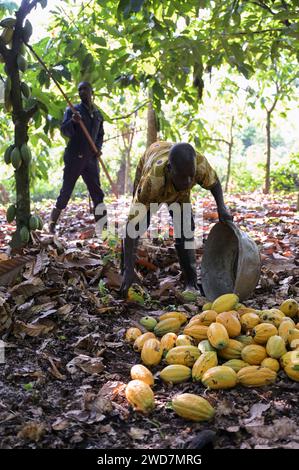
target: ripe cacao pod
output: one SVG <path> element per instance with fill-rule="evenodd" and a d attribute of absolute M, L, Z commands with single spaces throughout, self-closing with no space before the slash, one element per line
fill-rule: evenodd
<path fill-rule="evenodd" d="M 208 302 L 204 304 L 202 308 L 202 311 L 210 310 L 212 306 L 212 302 Z"/>
<path fill-rule="evenodd" d="M 239 320 L 235 311 L 231 311 L 229 312 L 223 312 L 217 315 L 216 322 L 216 323 L 220 323 L 225 327 L 230 338 L 233 338 L 241 334 L 241 324 Z"/>
<path fill-rule="evenodd" d="M 228 360 L 231 359 L 240 359 L 241 357 L 241 353 L 243 349 L 246 346 L 240 342 L 234 339 L 229 339 L 229 341 L 227 347 L 222 349 L 218 351 L 219 356 L 224 359 Z"/>
<path fill-rule="evenodd" d="M 254 387 L 265 386 L 274 383 L 277 375 L 276 372 L 267 367 L 255 366 L 249 366 L 241 369 L 237 374 L 238 380 L 240 384 L 246 387 Z"/>
<path fill-rule="evenodd" d="M 287 365 L 284 369 L 285 372 L 290 379 L 294 381 L 299 382 L 299 362 L 296 364 L 292 363 Z"/>
<path fill-rule="evenodd" d="M 190 379 L 191 377 L 191 370 L 189 367 L 182 365 L 177 364 L 173 364 L 165 367 L 160 373 L 160 378 L 165 382 L 170 383 L 170 382 L 175 384 L 184 382 Z"/>
<path fill-rule="evenodd" d="M 217 314 L 215 311 L 211 310 L 208 310 L 196 315 L 191 318 L 189 324 L 190 324 L 196 321 L 197 323 L 205 326 L 209 326 L 211 323 L 216 321 Z"/>
<path fill-rule="evenodd" d="M 208 327 L 207 334 L 208 339 L 212 346 L 214 346 L 217 350 L 219 349 L 223 349 L 228 346 L 229 341 L 229 337 L 226 328 L 220 323 L 218 323 L 214 322 Z"/>
<path fill-rule="evenodd" d="M 278 372 L 280 368 L 280 364 L 279 364 L 278 360 L 274 359 L 275 358 L 270 358 L 268 357 L 263 360 L 261 364 L 261 367 L 267 367 L 272 370 L 276 372 Z"/>
<path fill-rule="evenodd" d="M 195 421 L 197 422 L 210 420 L 214 417 L 215 411 L 214 409 L 207 400 L 197 395 L 188 393 L 177 395 L 172 399 L 172 406 L 174 410 L 179 416 L 188 420 Z"/>
<path fill-rule="evenodd" d="M 213 347 L 209 341 L 210 340 L 201 340 L 198 345 L 198 349 L 199 349 L 201 353 L 212 351 L 217 352 L 216 348 Z"/>
<path fill-rule="evenodd" d="M 161 342 L 161 346 L 163 350 L 163 353 L 167 353 L 170 349 L 174 348 L 176 344 L 177 336 L 175 333 L 171 333 L 167 333 L 164 335 L 163 335 L 160 342 Z"/>
<path fill-rule="evenodd" d="M 194 345 L 194 341 L 192 337 L 188 336 L 189 335 L 181 334 L 183 335 L 179 335 L 176 340 L 176 346 Z"/>
<path fill-rule="evenodd" d="M 165 358 L 168 365 L 169 364 L 181 364 L 191 368 L 200 355 L 200 352 L 196 346 L 178 346 L 174 348 L 173 348 L 169 351 L 168 352 Z"/>
<path fill-rule="evenodd" d="M 260 323 L 253 328 L 252 333 L 251 333 L 255 343 L 262 345 L 266 344 L 268 340 L 271 336 L 277 335 L 277 329 L 273 324 L 267 323 Z"/>
<path fill-rule="evenodd" d="M 168 318 L 166 319 L 158 322 L 154 330 L 155 335 L 159 336 L 163 336 L 165 334 L 169 332 L 178 333 L 180 329 L 181 324 L 179 320 L 175 318 Z"/>
<path fill-rule="evenodd" d="M 125 341 L 131 344 L 133 344 L 138 337 L 142 335 L 142 333 L 140 329 L 139 328 L 131 327 L 126 332 L 125 337 Z"/>
<path fill-rule="evenodd" d="M 231 359 L 223 364 L 223 366 L 226 366 L 231 368 L 236 372 L 237 372 L 243 368 L 248 366 L 250 365 L 242 360 L 238 359 Z"/>
<path fill-rule="evenodd" d="M 284 339 L 285 343 L 287 343 L 289 331 L 295 327 L 294 323 L 292 319 L 288 317 L 286 317 L 286 319 L 282 321 L 281 322 L 278 328 L 278 335 Z"/>
<path fill-rule="evenodd" d="M 153 410 L 155 405 L 153 392 L 149 385 L 144 382 L 140 380 L 133 380 L 128 383 L 126 388 L 125 393 L 127 399 L 129 403 L 133 406 L 134 410 L 139 411 L 145 414 L 147 414 Z"/>
<path fill-rule="evenodd" d="M 278 359 L 282 356 L 287 352 L 283 338 L 277 335 L 274 335 L 269 338 L 267 342 L 266 349 L 267 353 L 271 358 Z"/>
<path fill-rule="evenodd" d="M 251 331 L 254 327 L 260 323 L 260 319 L 258 315 L 255 313 L 251 312 L 251 313 L 244 314 L 240 319 L 240 324 L 241 322 L 242 329 L 244 332 Z"/>
<path fill-rule="evenodd" d="M 162 348 L 159 340 L 155 339 L 148 339 L 144 344 L 142 348 L 141 354 L 141 358 L 143 363 L 148 366 L 155 366 L 159 364 L 162 358 L 163 349 Z"/>
<path fill-rule="evenodd" d="M 133 345 L 133 347 L 134 351 L 138 352 L 142 352 L 141 351 L 145 342 L 149 339 L 154 339 L 155 337 L 154 333 L 150 332 L 147 332 L 137 337 Z"/>
<path fill-rule="evenodd" d="M 180 321 L 180 324 L 183 324 L 187 322 L 187 318 L 185 314 L 183 312 L 173 311 L 171 312 L 167 312 L 163 314 L 159 317 L 159 321 L 161 321 L 165 320 L 169 318 L 174 318 Z"/>
<path fill-rule="evenodd" d="M 260 345 L 253 344 L 244 347 L 241 352 L 241 358 L 246 362 L 251 365 L 259 365 L 266 358 L 267 354 L 265 347 L 264 347 Z"/>
<path fill-rule="evenodd" d="M 130 372 L 132 380 L 140 380 L 150 386 L 154 385 L 154 379 L 153 375 L 144 365 L 140 364 L 137 364 L 132 367 Z"/>
<path fill-rule="evenodd" d="M 288 299 L 284 301 L 279 308 L 285 315 L 292 318 L 296 316 L 298 314 L 299 310 L 299 306 L 295 299 Z"/>
<path fill-rule="evenodd" d="M 239 299 L 237 295 L 230 293 L 232 294 L 226 294 L 222 295 L 215 300 L 214 300 L 212 304 L 211 309 L 219 313 L 226 311 L 234 310 L 234 307 L 239 303 Z"/>
<path fill-rule="evenodd" d="M 203 376 L 205 372 L 213 367 L 216 367 L 218 364 L 217 353 L 215 352 L 205 352 L 197 359 L 192 368 L 192 377 L 193 381 L 201 381 Z"/>
<path fill-rule="evenodd" d="M 200 341 L 207 338 L 207 335 L 208 327 L 203 325 L 197 324 L 194 322 L 185 327 L 183 331 L 184 334 L 190 336 L 195 339 L 195 340 Z"/>
<path fill-rule="evenodd" d="M 205 372 L 202 378 L 202 382 L 205 387 L 212 389 L 222 389 L 233 388 L 237 383 L 237 375 L 235 371 L 231 368 L 226 366 L 218 366 L 211 368 Z"/>

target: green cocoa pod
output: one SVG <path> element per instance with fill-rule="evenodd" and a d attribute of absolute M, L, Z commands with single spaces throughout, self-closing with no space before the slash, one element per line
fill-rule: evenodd
<path fill-rule="evenodd" d="M 27 19 L 26 18 L 25 24 L 23 30 L 23 41 L 27 44 L 32 34 L 33 30 L 32 26 L 29 20 Z"/>
<path fill-rule="evenodd" d="M 25 56 L 26 52 L 26 47 L 24 43 L 21 43 L 20 50 L 20 54 L 23 56 Z"/>
<path fill-rule="evenodd" d="M 0 21 L 0 26 L 4 28 L 12 28 L 14 27 L 16 22 L 16 18 L 8 17 Z"/>
<path fill-rule="evenodd" d="M 18 147 L 14 147 L 14 148 L 11 153 L 11 162 L 15 169 L 19 169 L 22 163 L 22 159 L 20 151 Z"/>
<path fill-rule="evenodd" d="M 12 223 L 15 218 L 16 214 L 16 209 L 15 205 L 10 205 L 7 210 L 6 215 L 7 221 L 8 223 Z"/>
<path fill-rule="evenodd" d="M 21 82 L 20 88 L 21 86 L 21 91 L 24 97 L 28 99 L 30 97 L 31 93 L 29 86 L 24 82 Z"/>
<path fill-rule="evenodd" d="M 19 69 L 23 72 L 25 72 L 27 68 L 27 62 L 24 56 L 20 54 L 18 54 L 17 59 L 17 64 Z"/>
<path fill-rule="evenodd" d="M 8 76 L 5 82 L 4 97 L 4 107 L 6 112 L 10 112 L 12 108 L 11 97 L 11 80 Z"/>
<path fill-rule="evenodd" d="M 36 216 L 38 220 L 38 230 L 42 230 L 43 228 L 43 223 L 42 218 L 38 215 Z"/>
<path fill-rule="evenodd" d="M 11 28 L 8 27 L 3 29 L 1 36 L 2 40 L 6 45 L 10 43 L 12 41 L 14 30 Z"/>
<path fill-rule="evenodd" d="M 38 229 L 39 227 L 39 220 L 37 216 L 33 215 L 32 217 L 31 215 L 29 222 L 29 226 L 30 230 L 34 230 L 33 231 Z"/>
<path fill-rule="evenodd" d="M 11 162 L 11 153 L 14 147 L 15 146 L 11 145 L 5 150 L 4 156 L 4 160 L 6 164 L 10 164 Z"/>
<path fill-rule="evenodd" d="M 25 226 L 23 226 L 20 231 L 21 242 L 22 241 L 24 243 L 28 243 L 30 238 L 30 233 L 27 227 Z"/>
<path fill-rule="evenodd" d="M 140 319 L 140 324 L 145 327 L 148 331 L 153 331 L 155 327 L 157 324 L 157 320 L 154 318 L 149 316 L 145 316 Z"/>
<path fill-rule="evenodd" d="M 27 144 L 25 143 L 21 146 L 20 150 L 21 156 L 23 161 L 28 165 L 30 163 L 32 156 L 31 151 Z"/>

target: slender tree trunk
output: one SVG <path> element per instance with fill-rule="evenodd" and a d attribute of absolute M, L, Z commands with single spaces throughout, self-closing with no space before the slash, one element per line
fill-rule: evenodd
<path fill-rule="evenodd" d="M 264 193 L 267 194 L 270 192 L 270 178 L 271 158 L 271 112 L 267 111 L 266 135 L 267 137 L 267 158 L 266 165 L 265 180 L 265 184 Z"/>
<path fill-rule="evenodd" d="M 228 145 L 228 158 L 227 171 L 225 187 L 225 192 L 229 191 L 228 190 L 231 172 L 232 153 L 233 145 L 234 141 L 233 136 L 234 116 L 233 115 L 231 119 L 230 134 L 230 139 Z"/>
<path fill-rule="evenodd" d="M 155 110 L 154 111 L 152 100 L 152 93 L 150 89 L 149 93 L 149 97 L 150 101 L 148 105 L 147 116 L 147 147 L 148 147 L 153 143 L 157 141 L 158 133 L 157 126 L 157 122 Z"/>

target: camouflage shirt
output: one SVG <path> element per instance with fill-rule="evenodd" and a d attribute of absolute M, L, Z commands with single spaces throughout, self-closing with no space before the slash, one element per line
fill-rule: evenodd
<path fill-rule="evenodd" d="M 169 151 L 174 144 L 170 142 L 155 142 L 148 148 L 138 164 L 134 181 L 133 200 L 130 215 L 130 219 L 135 212 L 134 205 L 140 203 L 145 205 L 148 210 L 150 203 L 163 203 L 170 204 L 174 202 L 182 203 L 186 203 L 190 202 L 190 189 L 181 191 L 176 190 L 171 180 L 168 169 L 168 161 Z M 196 152 L 196 171 L 194 179 L 192 183 L 192 187 L 198 184 L 207 190 L 212 189 L 214 185 L 219 181 L 215 171 L 204 156 Z"/>

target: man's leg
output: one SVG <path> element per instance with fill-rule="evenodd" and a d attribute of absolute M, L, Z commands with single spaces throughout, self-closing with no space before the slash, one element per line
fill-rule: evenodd
<path fill-rule="evenodd" d="M 81 174 L 84 181 L 87 187 L 92 200 L 93 200 L 95 221 L 99 226 L 100 231 L 107 228 L 107 211 L 106 206 L 103 201 L 104 199 L 104 193 L 101 187 L 100 183 L 99 164 L 97 158 L 90 158 L 87 163 Z"/>
<path fill-rule="evenodd" d="M 139 232 L 141 226 L 141 231 L 136 238 L 131 237 L 128 229 L 130 221 L 126 226 L 126 231 L 125 238 L 122 242 L 121 263 L 121 272 L 123 275 L 123 280 L 121 288 L 121 292 L 124 297 L 127 297 L 127 292 L 130 286 L 134 281 L 137 276 L 135 272 L 135 266 L 138 244 L 140 238 L 143 234 L 148 228 L 150 224 L 150 219 L 151 217 L 150 210 L 148 210 L 144 218 L 141 222 L 136 224 L 136 232 Z"/>
<path fill-rule="evenodd" d="M 194 246 L 194 231 L 195 227 L 191 204 L 189 207 L 187 203 L 185 204 L 177 204 L 177 210 L 169 210 L 171 216 L 173 220 L 175 236 L 175 246 L 181 269 L 183 273 L 185 282 L 185 289 L 198 289 L 197 281 L 196 258 L 196 254 Z"/>
<path fill-rule="evenodd" d="M 80 174 L 80 170 L 73 166 L 72 168 L 69 162 L 65 162 L 65 165 L 63 173 L 63 184 L 56 202 L 55 206 L 52 210 L 50 217 L 49 228 L 50 233 L 54 234 L 55 232 L 56 224 L 59 218 L 61 211 L 66 208 L 67 205 L 72 193 L 77 180 Z"/>

